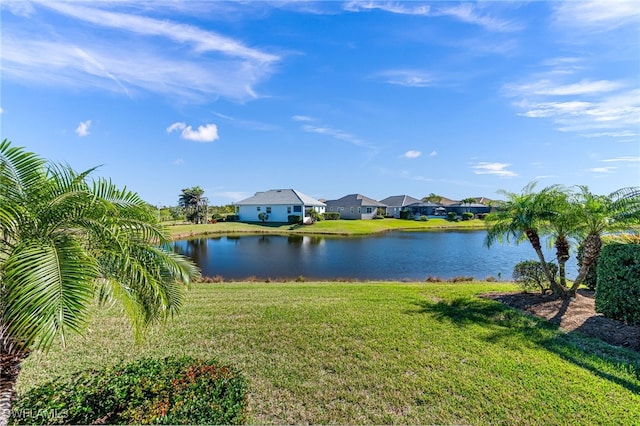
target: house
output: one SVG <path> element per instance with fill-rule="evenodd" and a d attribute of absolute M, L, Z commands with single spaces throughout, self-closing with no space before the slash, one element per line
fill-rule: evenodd
<path fill-rule="evenodd" d="M 419 202 L 411 204 L 406 208 L 412 212 L 414 216 L 446 216 L 446 211 L 448 208 L 443 207 L 443 205 L 439 203 L 429 202 L 427 201 L 423 202 L 419 201 Z"/>
<path fill-rule="evenodd" d="M 472 213 L 477 217 L 482 217 L 486 215 L 491 212 L 491 207 L 483 204 L 477 203 L 458 203 L 447 206 L 447 212 L 455 212 L 459 217 L 463 214 L 468 212 Z"/>
<path fill-rule="evenodd" d="M 386 205 L 386 216 L 392 216 L 396 218 L 400 218 L 400 211 L 407 210 L 407 206 L 416 203 L 420 203 L 420 200 L 410 196 L 406 195 L 389 196 L 379 202 Z"/>
<path fill-rule="evenodd" d="M 280 222 L 285 223 L 289 222 L 289 216 L 298 216 L 302 218 L 303 223 L 307 223 L 311 220 L 309 216 L 309 211 L 314 210 L 320 214 L 325 212 L 325 204 L 311 197 L 293 189 L 275 189 L 262 192 L 258 192 L 253 196 L 235 203 L 236 213 L 240 221 L 247 222 Z"/>
<path fill-rule="evenodd" d="M 360 194 L 350 194 L 336 200 L 326 200 L 327 212 L 340 212 L 340 219 L 374 219 L 377 215 L 377 209 L 381 208 L 386 211 L 386 205 L 373 199 Z"/>

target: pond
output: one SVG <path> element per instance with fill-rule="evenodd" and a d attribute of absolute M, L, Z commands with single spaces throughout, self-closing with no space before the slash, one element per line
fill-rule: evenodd
<path fill-rule="evenodd" d="M 289 236 L 275 235 L 232 235 L 175 241 L 174 246 L 175 251 L 189 256 L 202 270 L 203 275 L 211 277 L 220 276 L 226 279 L 244 279 L 250 277 L 279 279 L 303 276 L 308 279 L 407 280 L 423 280 L 429 277 L 450 278 L 458 276 L 472 276 L 480 280 L 490 276 L 502 280 L 510 280 L 513 268 L 519 261 L 536 259 L 536 254 L 528 241 L 518 245 L 497 243 L 490 248 L 484 247 L 485 231 L 463 232 L 394 232 L 364 237 Z M 574 256 L 567 264 L 567 275 L 574 278 L 577 274 L 577 265 Z M 545 248 L 545 256 L 548 261 L 555 260 L 554 250 Z"/>

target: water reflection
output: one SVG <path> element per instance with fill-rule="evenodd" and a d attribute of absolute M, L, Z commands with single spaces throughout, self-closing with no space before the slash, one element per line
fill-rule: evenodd
<path fill-rule="evenodd" d="M 423 280 L 430 276 L 448 278 L 464 275 L 483 279 L 489 276 L 510 280 L 514 265 L 521 261 L 537 258 L 529 244 L 514 245 L 498 244 L 488 249 L 484 246 L 485 231 L 471 232 L 397 232 L 365 237 L 335 237 L 292 235 L 231 235 L 178 241 L 174 243 L 175 250 L 192 258 L 206 276 L 221 276 L 227 279 L 242 279 L 251 276 L 262 278 L 294 278 L 301 275 L 310 279 L 324 279 L 349 278 L 367 280 L 381 279 L 398 280 Z M 568 277 L 576 276 L 577 270 L 574 256 L 568 264 Z M 554 254 L 550 248 L 544 253 L 550 261 L 554 259 Z"/>

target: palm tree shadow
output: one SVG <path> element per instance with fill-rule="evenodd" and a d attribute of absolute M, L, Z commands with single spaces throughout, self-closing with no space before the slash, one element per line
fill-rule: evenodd
<path fill-rule="evenodd" d="M 635 353 L 625 349 L 608 345 L 596 339 L 586 338 L 582 333 L 576 332 L 562 333 L 557 325 L 547 321 L 516 310 L 496 301 L 477 298 L 457 298 L 450 301 L 431 302 L 426 300 L 416 301 L 416 309 L 405 312 L 414 315 L 427 314 L 433 316 L 442 322 L 449 322 L 454 326 L 462 328 L 473 325 L 479 325 L 486 329 L 487 333 L 476 333 L 477 338 L 507 346 L 520 343 L 523 339 L 533 345 L 541 347 L 582 368 L 602 378 L 618 384 L 635 393 L 640 393 L 640 361 Z M 628 380 L 627 375 L 635 377 L 638 382 Z"/>

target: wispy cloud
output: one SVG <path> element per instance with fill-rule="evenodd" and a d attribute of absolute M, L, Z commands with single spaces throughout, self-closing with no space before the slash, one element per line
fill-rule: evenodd
<path fill-rule="evenodd" d="M 310 125 L 303 125 L 302 129 L 307 132 L 330 136 L 336 139 L 348 142 L 354 145 L 363 147 L 367 147 L 368 145 L 365 141 L 349 133 L 342 130 L 326 126 Z"/>
<path fill-rule="evenodd" d="M 626 25 L 637 25 L 640 18 L 640 9 L 637 0 L 630 0 L 626 1 L 616 0 L 603 1 L 599 0 L 583 0 L 579 1 L 572 1 L 558 2 L 553 4 L 554 10 L 554 19 L 559 25 L 566 26 L 572 29 L 579 28 L 592 31 L 609 31 L 613 28 L 620 27 Z"/>
<path fill-rule="evenodd" d="M 311 117 L 303 115 L 295 115 L 291 117 L 293 121 L 302 122 L 311 122 L 315 121 L 315 119 Z"/>
<path fill-rule="evenodd" d="M 380 10 L 396 14 L 412 15 L 429 16 L 431 8 L 430 5 L 418 2 L 405 2 L 363 1 L 350 1 L 344 4 L 344 10 L 355 12 L 363 11 Z"/>
<path fill-rule="evenodd" d="M 433 150 L 429 155 L 430 157 L 434 157 L 438 155 L 437 151 Z"/>
<path fill-rule="evenodd" d="M 31 27 L 26 19 L 3 23 L 3 77 L 30 83 L 71 86 L 84 88 L 89 87 L 129 94 L 134 89 L 171 95 L 182 100 L 210 100 L 220 96 L 236 100 L 244 100 L 258 97 L 255 86 L 273 74 L 273 65 L 280 60 L 279 56 L 250 47 L 235 39 L 191 25 L 116 11 L 122 3 L 33 2 L 34 7 L 47 9 L 101 30 L 98 38 L 98 31 L 77 32 L 77 26 L 41 27 L 34 31 L 24 30 Z M 152 43 L 153 38 L 162 40 L 162 43 Z"/>
<path fill-rule="evenodd" d="M 607 159 L 601 160 L 604 162 L 640 162 L 640 156 L 635 156 L 637 157 L 631 156 L 622 156 L 624 157 L 620 157 Z"/>
<path fill-rule="evenodd" d="M 402 155 L 403 158 L 413 159 L 418 158 L 422 155 L 422 152 L 414 150 L 409 150 Z"/>
<path fill-rule="evenodd" d="M 197 130 L 193 130 L 192 127 L 183 122 L 175 122 L 166 129 L 167 133 L 171 133 L 178 130 L 182 139 L 200 142 L 212 142 L 219 139 L 217 126 L 214 124 L 207 124 L 199 126 Z"/>
<path fill-rule="evenodd" d="M 89 135 L 89 129 L 92 123 L 92 120 L 88 120 L 81 122 L 77 127 L 75 131 L 79 137 L 85 137 Z"/>
<path fill-rule="evenodd" d="M 637 136 L 640 123 L 640 90 L 624 80 L 601 80 L 583 79 L 576 82 L 560 81 L 573 78 L 569 75 L 557 80 L 547 78 L 537 79 L 532 82 L 508 84 L 503 87 L 503 93 L 507 96 L 515 99 L 513 105 L 520 110 L 519 115 L 531 118 L 543 118 L 552 120 L 558 131 L 574 132 L 584 136 L 595 137 L 607 136 L 618 138 L 627 138 Z M 552 77 L 551 73 L 546 75 Z"/>
<path fill-rule="evenodd" d="M 181 166 L 185 164 L 185 160 L 182 158 L 176 158 L 178 159 L 174 160 L 173 164 L 177 166 Z"/>
<path fill-rule="evenodd" d="M 510 32 L 522 29 L 520 24 L 512 20 L 506 20 L 484 13 L 482 9 L 473 3 L 463 3 L 455 5 L 451 5 L 444 2 L 440 3 L 436 2 L 425 2 L 371 1 L 351 1 L 344 4 L 344 9 L 348 11 L 355 12 L 378 10 L 384 11 L 389 13 L 407 15 L 431 17 L 439 17 L 444 16 L 451 17 L 461 22 L 480 26 L 489 31 L 496 32 Z"/>
<path fill-rule="evenodd" d="M 611 173 L 617 169 L 616 167 L 596 167 L 588 169 L 589 172 L 591 172 L 603 174 L 607 174 Z"/>
<path fill-rule="evenodd" d="M 375 77 L 385 80 L 387 83 L 397 85 L 408 87 L 426 87 L 433 86 L 435 79 L 431 74 L 420 70 L 386 70 L 375 74 Z"/>
<path fill-rule="evenodd" d="M 518 174 L 512 171 L 506 169 L 512 165 L 508 163 L 488 162 L 480 162 L 472 166 L 475 174 L 482 175 L 488 174 L 506 178 L 519 176 Z"/>

